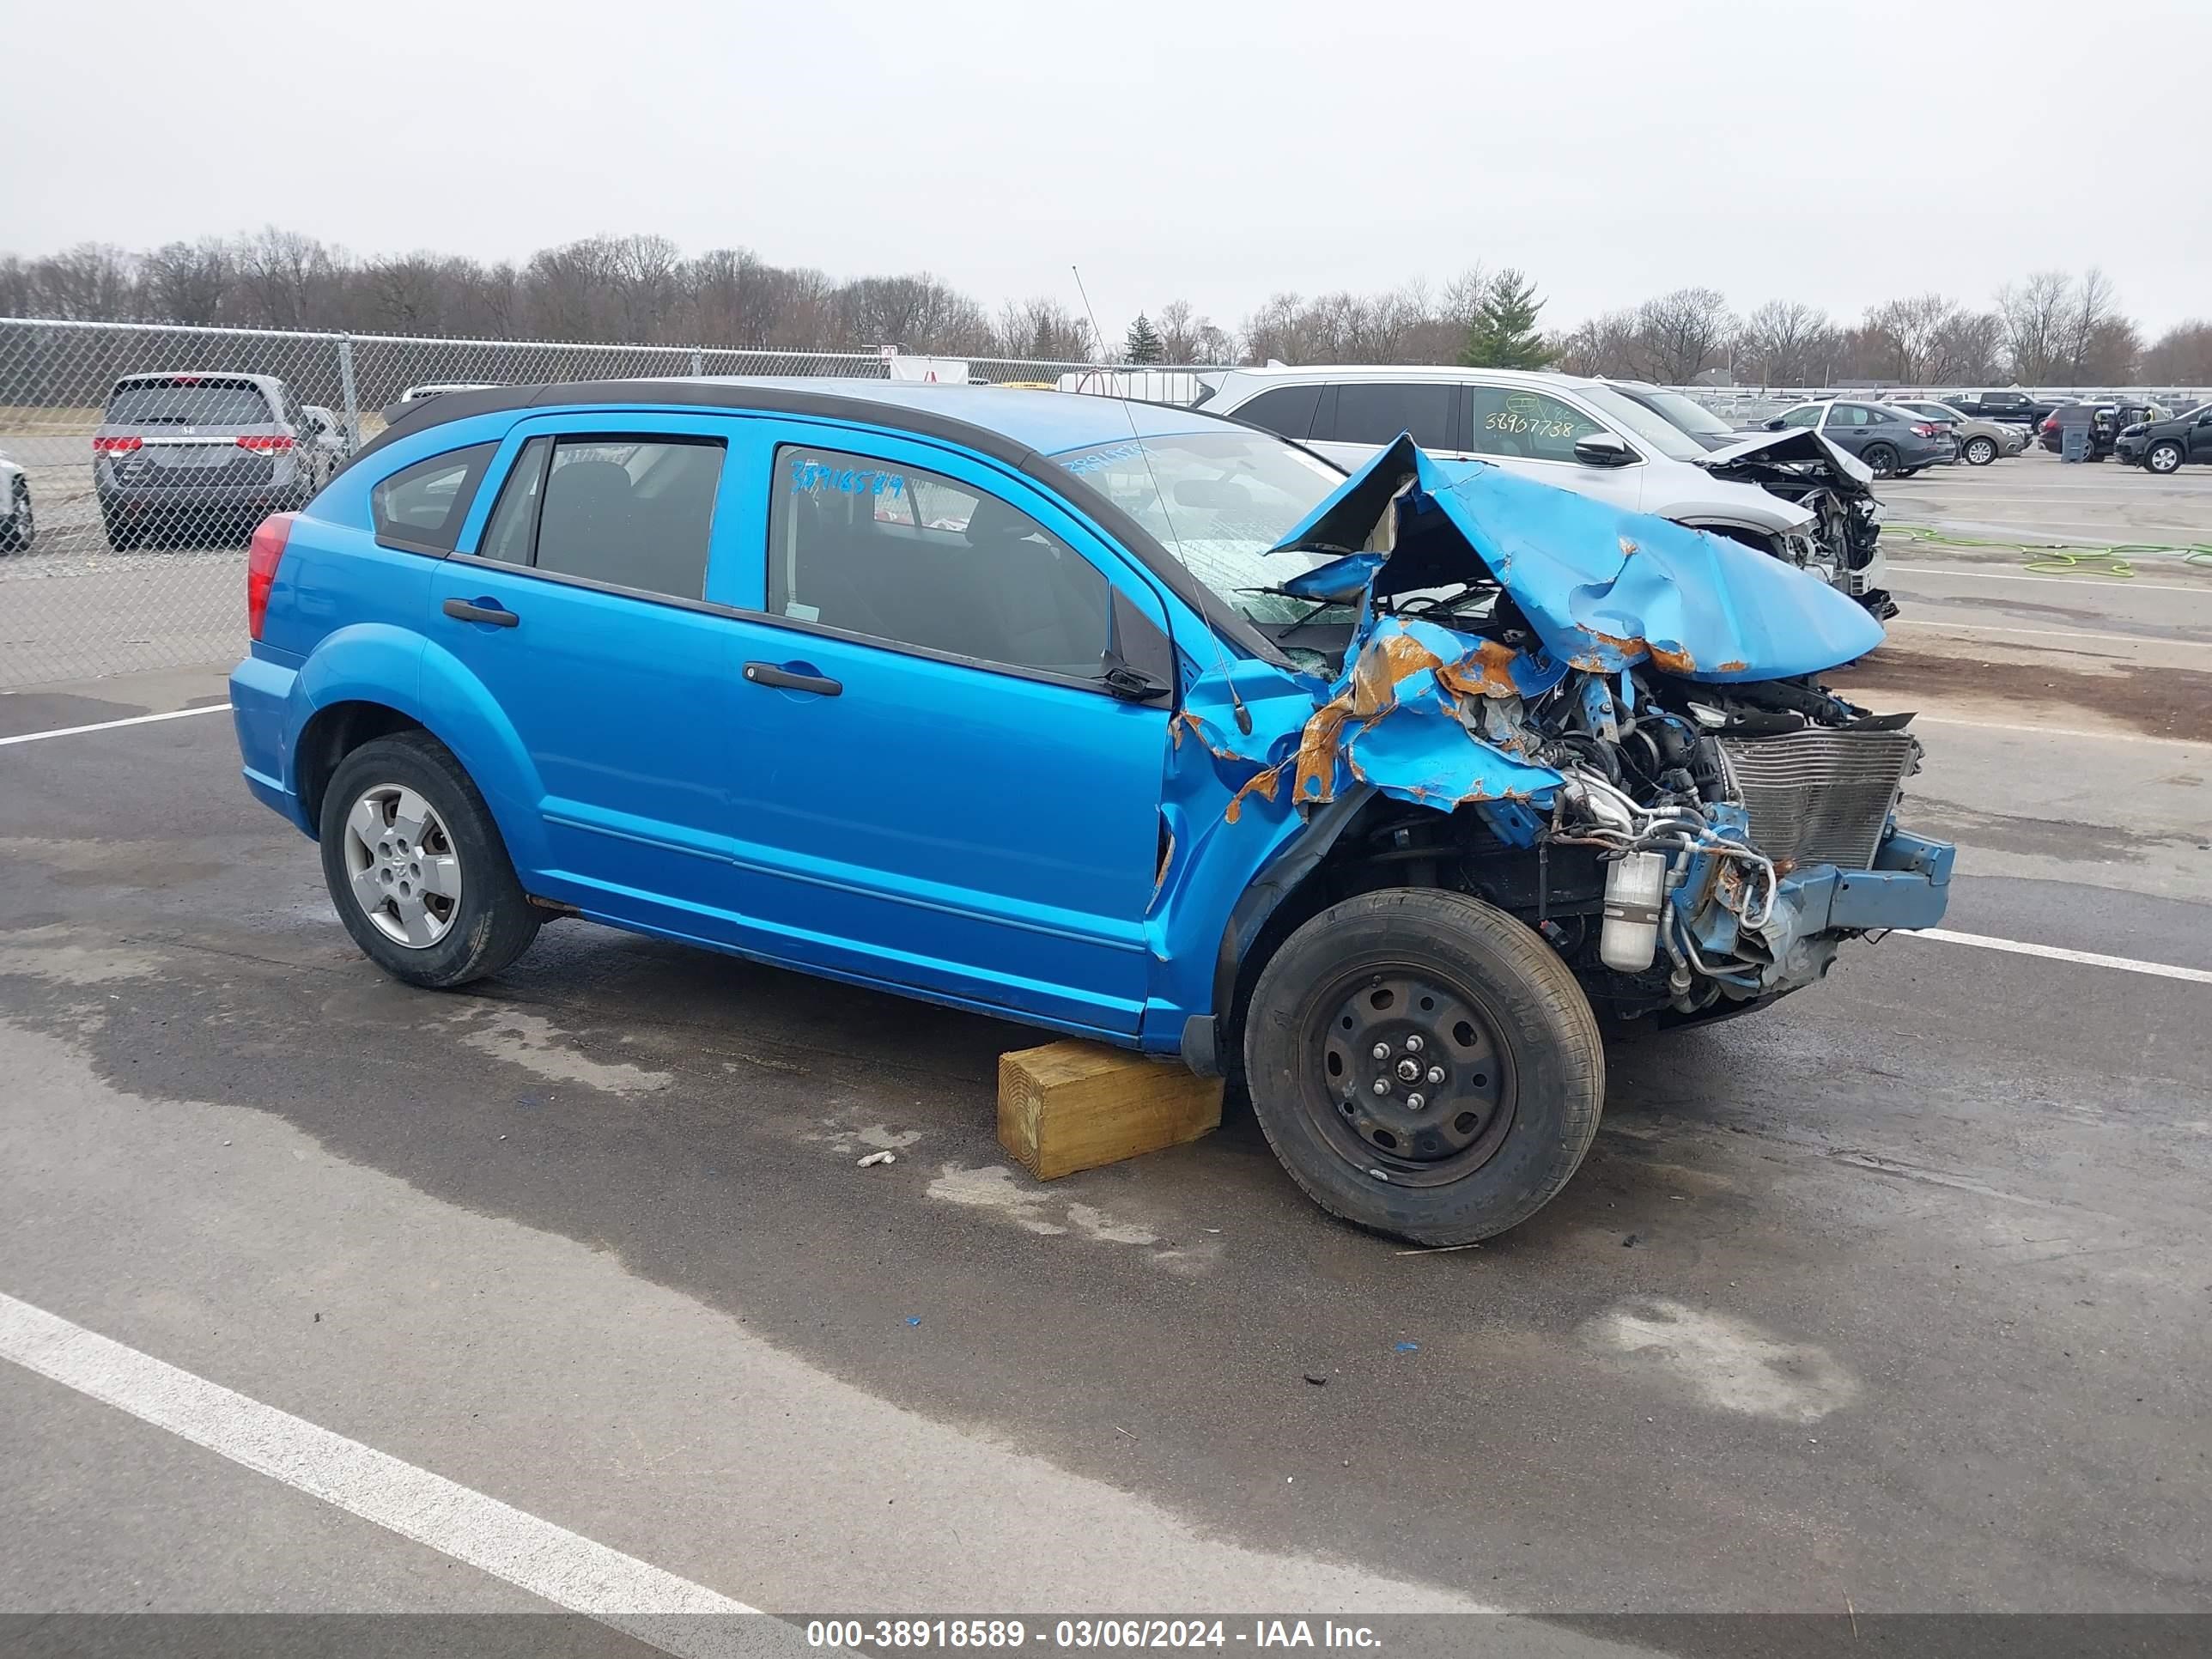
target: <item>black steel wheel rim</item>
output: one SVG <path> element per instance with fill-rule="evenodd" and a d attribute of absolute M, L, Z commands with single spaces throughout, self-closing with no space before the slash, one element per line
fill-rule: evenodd
<path fill-rule="evenodd" d="M 1463 1178 L 1493 1157 L 1511 1127 L 1518 1092 L 1510 1055 L 1498 1036 L 1498 1022 L 1476 994 L 1431 970 L 1385 966 L 1347 974 L 1334 981 L 1312 1000 L 1306 1039 L 1313 1066 L 1301 1105 L 1323 1139 L 1337 1155 L 1370 1176 L 1407 1187 L 1440 1186 Z"/>

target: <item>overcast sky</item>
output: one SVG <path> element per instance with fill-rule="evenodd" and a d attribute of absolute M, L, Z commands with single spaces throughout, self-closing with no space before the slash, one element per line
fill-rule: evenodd
<path fill-rule="evenodd" d="M 1370 288 L 1511 263 L 1537 276 L 1554 326 L 1685 283 L 1720 287 L 1739 309 L 1790 295 L 1853 319 L 1871 302 L 1936 288 L 1978 305 L 2026 270 L 2102 264 L 2148 331 L 2212 309 L 2212 1 L 1647 0 L 1115 3 L 701 0 L 376 0 L 295 5 L 283 0 L 1 0 L 0 250 L 40 253 L 90 238 L 132 246 L 277 222 L 368 253 L 430 249 L 500 259 L 599 232 L 661 232 L 690 252 L 732 244 L 842 276 L 927 269 L 987 301 L 1048 293 L 1075 304 L 1067 267 L 1079 262 L 1107 332 L 1176 295 L 1231 328 L 1272 291 Z"/>

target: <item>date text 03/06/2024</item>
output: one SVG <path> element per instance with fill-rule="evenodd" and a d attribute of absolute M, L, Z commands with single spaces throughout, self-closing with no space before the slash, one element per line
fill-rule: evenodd
<path fill-rule="evenodd" d="M 1132 1650 L 1212 1648 L 1376 1650 L 1382 1642 L 1369 1626 L 1301 1619 L 1251 1619 L 1233 1624 L 1222 1619 L 1110 1618 L 1022 1619 L 1018 1618 L 938 1618 L 933 1619 L 814 1620 L 805 1626 L 810 1646 L 854 1650 L 1015 1649 L 1032 1644 L 1060 1650 Z"/>

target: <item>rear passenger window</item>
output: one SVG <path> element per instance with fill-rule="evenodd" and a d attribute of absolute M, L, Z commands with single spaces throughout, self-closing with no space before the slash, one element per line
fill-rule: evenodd
<path fill-rule="evenodd" d="M 514 559 L 524 542 L 523 517 L 536 517 L 533 564 L 542 571 L 684 599 L 702 599 L 713 514 L 725 452 L 721 441 L 617 436 L 551 439 L 550 451 L 537 450 L 543 474 L 532 473 L 532 451 L 545 440 L 533 440 L 520 459 L 486 536 L 485 556 Z"/>
<path fill-rule="evenodd" d="M 409 466 L 375 484 L 370 493 L 371 514 L 377 540 L 411 550 L 441 553 L 452 551 L 481 477 L 498 446 L 485 444 L 446 453 Z"/>
<path fill-rule="evenodd" d="M 1410 384 L 1397 382 L 1351 382 L 1337 386 L 1334 419 L 1325 419 L 1313 434 L 1316 440 L 1387 446 L 1402 433 L 1410 433 L 1417 445 L 1428 448 L 1451 448 L 1451 410 L 1458 388 L 1446 384 Z"/>
<path fill-rule="evenodd" d="M 777 615 L 868 637 L 978 661 L 1088 678 L 1101 672 L 1109 640 L 1110 590 L 1103 574 L 1023 513 L 1000 499 L 936 473 L 837 452 L 787 447 L 777 451 L 770 516 L 769 609 Z"/>
<path fill-rule="evenodd" d="M 1235 418 L 1288 439 L 1304 441 L 1310 434 L 1322 386 L 1318 384 L 1275 387 L 1263 392 L 1231 412 Z"/>

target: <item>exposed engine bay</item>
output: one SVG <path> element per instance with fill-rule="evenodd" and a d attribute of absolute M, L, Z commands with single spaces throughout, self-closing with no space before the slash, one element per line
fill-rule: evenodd
<path fill-rule="evenodd" d="M 1818 676 L 1880 643 L 1880 623 L 1836 590 L 1749 548 L 1503 474 L 1434 462 L 1403 438 L 1314 513 L 1282 547 L 1337 556 L 1276 589 L 1313 609 L 1270 632 L 1316 697 L 1301 726 L 1269 741 L 1236 694 L 1215 704 L 1202 678 L 1179 716 L 1216 761 L 1245 763 L 1225 812 L 1315 811 L 1356 795 L 1363 805 L 1340 880 L 1456 885 L 1529 923 L 1570 963 L 1595 1007 L 1623 1018 L 1705 1018 L 1757 1005 L 1821 978 L 1842 939 L 1884 927 L 1930 926 L 1942 916 L 1954 849 L 1899 829 L 1894 808 L 1922 754 L 1905 715 L 1875 715 L 1826 690 Z"/>
<path fill-rule="evenodd" d="M 1851 578 L 1872 566 L 1880 533 L 1879 505 L 1871 489 L 1873 472 L 1833 442 L 1808 428 L 1786 432 L 1755 438 L 1716 453 L 1702 464 L 1714 477 L 1756 486 L 1811 511 L 1815 520 L 1809 530 L 1784 536 L 1784 556 L 1858 599 L 1877 620 L 1886 620 L 1898 613 L 1890 592 Z"/>

